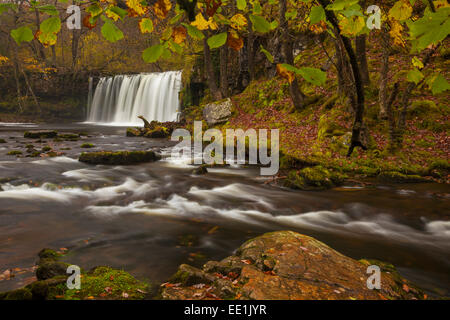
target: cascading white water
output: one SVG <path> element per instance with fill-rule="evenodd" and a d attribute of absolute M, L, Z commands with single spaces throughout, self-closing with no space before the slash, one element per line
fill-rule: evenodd
<path fill-rule="evenodd" d="M 87 122 L 102 123 L 114 125 L 139 125 L 143 123 L 136 117 L 141 115 L 150 121 L 154 120 L 162 122 L 169 121 L 176 121 L 179 107 L 179 102 L 178 95 L 181 88 L 181 71 L 171 71 L 167 72 L 132 75 L 119 75 L 112 77 L 101 77 L 97 85 L 92 100 L 88 107 Z"/>

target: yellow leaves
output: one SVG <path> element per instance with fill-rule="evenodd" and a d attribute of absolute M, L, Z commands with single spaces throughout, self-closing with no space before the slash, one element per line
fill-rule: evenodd
<path fill-rule="evenodd" d="M 422 62 L 419 58 L 415 57 L 414 58 L 413 56 L 412 61 L 413 66 L 419 69 L 422 69 L 424 66 Z"/>
<path fill-rule="evenodd" d="M 139 23 L 139 26 L 141 33 L 145 34 L 146 33 L 151 33 L 153 30 L 153 23 L 151 19 L 147 18 L 143 18 Z"/>
<path fill-rule="evenodd" d="M 90 19 L 91 17 L 90 13 L 89 15 L 86 15 L 83 19 L 83 25 L 89 29 L 93 29 L 96 26 L 97 22 L 95 21 L 96 22 L 92 24 Z"/>
<path fill-rule="evenodd" d="M 142 6 L 140 2 L 140 0 L 127 0 L 126 3 L 130 10 L 128 10 L 128 15 L 131 16 L 139 15 L 140 16 L 144 15 L 148 10 L 147 8 Z"/>
<path fill-rule="evenodd" d="M 450 5 L 447 0 L 436 0 L 438 1 L 433 1 L 435 8 L 438 9 L 442 7 L 450 7 Z"/>
<path fill-rule="evenodd" d="M 115 21 L 116 21 L 121 18 L 120 17 L 119 15 L 108 8 L 105 12 L 106 16 L 110 18 Z"/>
<path fill-rule="evenodd" d="M 309 26 L 310 31 L 311 31 L 315 34 L 319 34 L 323 32 L 327 29 L 327 26 L 325 21 L 320 21 L 319 23 L 313 24 Z"/>
<path fill-rule="evenodd" d="M 227 44 L 228 46 L 236 51 L 238 51 L 243 47 L 244 43 L 243 39 L 242 39 L 236 31 L 232 30 L 228 33 L 227 38 Z"/>
<path fill-rule="evenodd" d="M 277 71 L 278 75 L 282 77 L 283 78 L 287 79 L 289 83 L 291 83 L 293 82 L 295 78 L 295 74 L 292 72 L 288 70 L 281 64 L 277 64 Z"/>
<path fill-rule="evenodd" d="M 198 13 L 195 19 L 191 24 L 193 26 L 200 30 L 204 30 L 208 29 L 215 30 L 217 29 L 217 24 L 213 21 L 214 20 L 210 17 L 208 21 L 204 19 L 202 13 Z"/>
<path fill-rule="evenodd" d="M 9 58 L 0 55 L 0 65 L 5 64 L 9 62 Z"/>
<path fill-rule="evenodd" d="M 187 31 L 185 27 L 181 26 L 179 26 L 174 28 L 172 34 L 172 38 L 175 43 L 180 44 L 184 42 L 186 38 Z"/>
<path fill-rule="evenodd" d="M 41 42 L 44 47 L 48 47 L 56 44 L 57 38 L 57 37 L 56 33 L 44 33 L 40 32 L 37 37 L 39 41 L 40 42 Z"/>
<path fill-rule="evenodd" d="M 241 14 L 239 13 L 235 15 L 230 19 L 231 27 L 234 29 L 239 30 L 243 30 L 247 25 L 247 19 Z"/>
<path fill-rule="evenodd" d="M 172 6 L 170 0 L 158 0 L 154 5 L 153 10 L 154 8 L 155 15 L 160 19 L 165 19 Z"/>
<path fill-rule="evenodd" d="M 340 20 L 339 24 L 341 31 L 341 32 L 344 36 L 348 36 L 350 37 L 355 36 L 360 32 L 362 31 L 365 26 L 365 21 L 363 17 L 355 15 L 356 16 L 349 17 L 345 17 Z"/>
<path fill-rule="evenodd" d="M 393 40 L 395 45 L 401 46 L 404 47 L 405 45 L 402 36 L 403 27 L 397 20 L 391 19 L 391 29 L 389 32 L 389 34 Z"/>
<path fill-rule="evenodd" d="M 394 5 L 389 11 L 389 17 L 398 21 L 402 21 L 407 19 L 410 18 L 412 13 L 413 9 L 411 5 L 408 0 L 398 0 Z"/>

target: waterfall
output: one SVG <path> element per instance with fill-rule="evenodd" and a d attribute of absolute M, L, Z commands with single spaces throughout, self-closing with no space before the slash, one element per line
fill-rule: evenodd
<path fill-rule="evenodd" d="M 170 71 L 168 72 L 131 75 L 117 75 L 113 77 L 101 77 L 97 85 L 92 100 L 88 108 L 87 122 L 102 123 L 115 125 L 141 125 L 142 123 L 137 117 L 142 114 L 148 121 L 156 120 L 161 122 L 170 121 L 176 121 L 179 110 L 179 103 L 178 94 L 181 89 L 181 71 Z"/>

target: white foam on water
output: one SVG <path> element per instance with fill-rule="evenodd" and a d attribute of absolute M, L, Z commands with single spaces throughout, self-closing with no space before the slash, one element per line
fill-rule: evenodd
<path fill-rule="evenodd" d="M 54 157 L 37 160 L 30 162 L 32 163 L 42 165 L 48 165 L 56 162 L 57 163 L 78 163 L 78 161 L 79 160 L 64 156 L 57 156 L 59 157 Z"/>
<path fill-rule="evenodd" d="M 238 183 L 235 183 L 221 187 L 217 187 L 209 190 L 207 189 L 200 189 L 194 186 L 188 192 L 188 193 L 207 199 L 223 197 L 224 196 L 233 197 L 239 200 L 248 200 L 256 202 L 265 206 L 270 209 L 274 208 L 271 204 L 264 199 L 264 197 L 255 195 L 257 189 L 253 187 L 246 185 Z"/>
<path fill-rule="evenodd" d="M 329 211 L 325 210 L 302 213 L 291 215 L 275 215 L 257 210 L 248 210 L 236 208 L 218 208 L 212 205 L 204 204 L 175 194 L 167 199 L 158 199 L 151 203 L 135 202 L 126 206 L 90 206 L 89 211 L 98 214 L 112 215 L 127 212 L 137 212 L 155 216 L 161 216 L 179 219 L 185 219 L 196 218 L 219 225 L 221 221 L 236 221 L 249 224 L 262 226 L 273 229 L 274 225 L 290 228 L 305 229 L 352 236 L 363 238 L 378 238 L 399 243 L 414 243 L 420 246 L 426 246 L 446 250 L 450 249 L 450 222 L 444 221 L 425 222 L 423 231 L 397 222 L 392 216 L 381 214 L 355 218 L 341 211 Z M 231 188 L 217 188 L 216 193 L 222 190 L 229 194 L 234 194 L 240 189 L 235 186 Z M 191 193 L 196 193 L 195 188 Z"/>
<path fill-rule="evenodd" d="M 27 201 L 53 201 L 63 203 L 69 203 L 78 199 L 85 199 L 90 201 L 95 204 L 102 201 L 111 200 L 119 197 L 124 196 L 128 193 L 134 196 L 141 196 L 150 191 L 156 189 L 152 182 L 142 183 L 137 182 L 131 178 L 127 178 L 125 182 L 119 185 L 99 188 L 95 190 L 86 190 L 79 188 L 63 188 L 59 189 L 56 185 L 49 183 L 45 183 L 39 187 L 31 187 L 27 184 L 23 184 L 18 186 L 14 186 L 8 183 L 1 185 L 3 192 L 0 192 L 0 199 L 13 199 Z"/>

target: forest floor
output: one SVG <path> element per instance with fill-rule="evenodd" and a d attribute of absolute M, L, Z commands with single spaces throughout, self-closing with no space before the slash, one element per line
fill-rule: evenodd
<path fill-rule="evenodd" d="M 290 98 L 287 80 L 277 78 L 253 81 L 242 93 L 232 97 L 234 108 L 233 114 L 227 123 L 217 126 L 221 131 L 228 128 L 255 129 L 280 129 L 281 169 L 293 168 L 292 162 L 321 166 L 342 173 L 364 178 L 379 177 L 382 172 L 395 172 L 396 176 L 391 175 L 393 182 L 407 182 L 408 178 L 402 175 L 426 176 L 428 180 L 444 183 L 450 183 L 449 169 L 450 139 L 448 133 L 450 126 L 449 120 L 450 112 L 448 101 L 450 97 L 448 91 L 434 96 L 425 86 L 415 89 L 410 100 L 402 149 L 394 152 L 388 149 L 389 137 L 388 122 L 379 118 L 378 90 L 379 66 L 381 59 L 381 47 L 369 44 L 368 60 L 371 79 L 370 85 L 366 86 L 366 107 L 364 120 L 370 134 L 367 151 L 356 148 L 351 157 L 346 156 L 350 140 L 353 117 L 345 101 L 345 97 L 337 95 L 337 77 L 335 68 L 330 68 L 327 73 L 327 83 L 322 87 L 314 87 L 300 80 L 301 89 L 306 96 L 307 106 L 301 111 L 295 110 Z M 412 55 L 396 53 L 390 57 L 390 84 L 404 76 L 411 64 Z M 296 59 L 297 66 L 308 65 L 323 65 L 327 60 L 327 53 L 319 46 L 302 52 Z M 448 79 L 450 78 L 448 54 L 447 50 L 441 50 L 424 70 L 424 74 L 439 71 Z M 188 121 L 201 119 L 202 106 L 189 108 L 186 112 Z M 401 83 L 400 95 L 408 83 Z M 398 120 L 399 112 L 394 103 L 395 115 Z"/>

